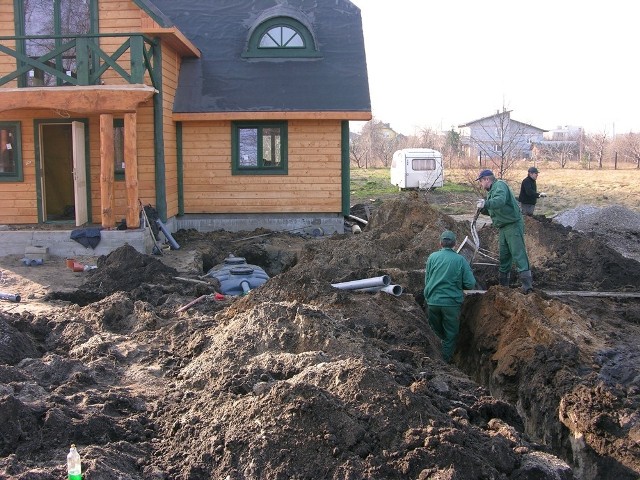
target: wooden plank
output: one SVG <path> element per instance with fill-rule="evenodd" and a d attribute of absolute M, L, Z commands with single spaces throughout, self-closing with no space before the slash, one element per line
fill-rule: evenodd
<path fill-rule="evenodd" d="M 114 205 L 114 147 L 113 114 L 100 114 L 100 152 L 101 166 L 100 170 L 101 214 L 103 228 L 111 228 L 115 227 Z"/>
<path fill-rule="evenodd" d="M 127 200 L 126 219 L 127 228 L 140 228 L 138 178 L 137 141 L 137 125 L 135 113 L 127 113 L 124 117 L 124 145 L 126 198 Z"/>
<path fill-rule="evenodd" d="M 604 291 L 558 291 L 538 290 L 543 293 L 550 296 L 567 296 L 590 297 L 626 298 L 640 298 L 640 292 L 626 292 Z M 487 292 L 486 290 L 465 290 L 464 295 L 479 294 L 483 294 Z M 534 289 L 534 293 L 538 291 Z"/>
<path fill-rule="evenodd" d="M 599 297 L 622 298 L 640 298 L 640 292 L 623 292 L 601 291 L 549 291 L 543 290 L 543 294 L 544 293 L 551 296 L 567 296 L 590 297 Z"/>
<path fill-rule="evenodd" d="M 192 113 L 184 113 L 174 112 L 172 117 L 174 121 L 182 121 L 186 122 L 193 121 L 220 120 L 287 120 L 298 119 L 302 120 L 313 119 L 322 119 L 358 121 L 366 121 L 371 120 L 372 116 L 371 112 L 332 111 L 322 112 L 292 112 L 288 111 L 270 112 L 243 112 L 224 112 Z"/>
<path fill-rule="evenodd" d="M 44 108 L 57 109 L 85 114 L 91 114 L 101 111 L 117 112 L 115 111 L 130 112 L 135 111 L 139 104 L 152 97 L 155 91 L 152 87 L 142 86 L 120 86 L 110 85 L 112 86 L 66 87 L 49 88 L 45 87 L 35 87 L 27 89 L 0 88 L 0 111 L 19 109 Z"/>

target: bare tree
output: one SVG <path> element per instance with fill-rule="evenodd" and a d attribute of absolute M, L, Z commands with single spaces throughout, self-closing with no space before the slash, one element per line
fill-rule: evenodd
<path fill-rule="evenodd" d="M 622 137 L 622 147 L 624 154 L 632 159 L 636 164 L 636 168 L 640 170 L 640 134 L 630 132 Z"/>
<path fill-rule="evenodd" d="M 363 140 L 367 143 L 367 148 L 370 153 L 371 162 L 370 166 L 379 165 L 387 167 L 390 166 L 394 152 L 398 149 L 399 141 L 399 135 L 387 124 L 373 118 L 363 126 L 361 133 Z"/>
<path fill-rule="evenodd" d="M 367 143 L 363 136 L 359 134 L 351 133 L 349 141 L 349 151 L 350 161 L 354 163 L 359 168 L 367 168 L 369 155 L 370 155 Z"/>
<path fill-rule="evenodd" d="M 585 139 L 585 150 L 589 158 L 594 157 L 598 160 L 598 168 L 602 169 L 603 165 L 603 161 L 609 138 L 606 129 L 599 133 L 587 135 Z"/>

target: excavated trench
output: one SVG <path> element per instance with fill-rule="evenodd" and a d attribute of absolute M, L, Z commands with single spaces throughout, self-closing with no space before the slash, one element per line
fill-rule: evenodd
<path fill-rule="evenodd" d="M 496 286 L 496 266 L 474 266 L 479 288 L 491 288 L 487 293 L 468 295 L 463 308 L 459 346 L 454 362 L 456 366 L 489 391 L 492 396 L 513 406 L 522 419 L 525 434 L 571 465 L 577 478 L 588 479 L 605 478 L 638 479 L 638 404 L 640 389 L 640 355 L 637 348 L 640 320 L 639 297 L 624 297 L 640 280 L 640 264 L 624 257 L 592 236 L 586 236 L 540 217 L 527 220 L 528 248 L 536 263 L 533 269 L 536 282 L 536 292 L 526 296 L 520 293 L 516 280 L 509 289 Z M 406 251 L 396 248 L 387 249 L 382 258 L 376 256 L 376 248 L 363 238 L 358 246 L 351 245 L 349 255 L 366 257 L 367 248 L 381 265 L 400 265 L 401 269 L 389 271 L 406 282 L 404 289 L 423 309 L 423 278 L 406 265 Z M 280 249 L 269 241 L 237 250 L 250 261 L 262 266 L 273 276 L 293 268 L 300 252 Z M 394 246 L 401 238 L 389 240 L 404 230 L 395 226 L 378 226 L 374 221 L 371 241 Z M 497 251 L 495 230 L 488 228 L 480 231 L 482 246 Z M 203 252 L 204 270 L 220 259 L 215 250 Z M 448 219 L 437 215 L 431 221 L 449 228 Z M 414 220 L 411 228 L 417 237 L 424 236 Z M 343 263 L 355 267 L 363 264 L 342 258 Z M 424 257 L 424 251 L 414 251 L 416 258 Z M 387 214 L 388 223 L 394 222 L 392 212 Z M 592 292 L 608 292 L 604 297 Z M 336 268 L 334 278 L 339 277 L 340 270 Z M 430 233 L 434 237 L 440 230 Z M 518 278 L 514 270 L 512 279 Z M 593 296 L 580 296 L 591 292 Z"/>

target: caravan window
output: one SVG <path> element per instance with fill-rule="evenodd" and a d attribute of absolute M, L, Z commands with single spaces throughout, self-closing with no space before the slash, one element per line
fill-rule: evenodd
<path fill-rule="evenodd" d="M 431 158 L 413 158 L 412 161 L 412 169 L 415 171 L 419 171 L 436 170 L 436 163 L 435 159 Z"/>

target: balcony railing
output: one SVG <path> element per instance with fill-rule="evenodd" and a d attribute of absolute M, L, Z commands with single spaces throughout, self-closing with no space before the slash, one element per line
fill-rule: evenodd
<path fill-rule="evenodd" d="M 16 58 L 16 70 L 0 78 L 0 87 L 17 78 L 19 87 L 72 85 L 83 86 L 103 84 L 103 75 L 109 71 L 109 77 L 113 76 L 111 71 L 131 84 L 143 84 L 147 72 L 153 87 L 156 87 L 156 74 L 154 67 L 154 50 L 158 47 L 156 41 L 143 34 L 135 33 L 106 34 L 63 36 L 28 36 L 0 37 L 0 52 Z M 24 54 L 24 44 L 28 42 L 52 43 L 52 47 L 44 54 L 37 56 Z M 99 45 L 99 38 L 123 38 L 122 44 L 112 53 L 105 52 Z M 8 41 L 15 41 L 16 49 L 12 49 L 2 44 Z M 122 55 L 129 53 L 128 61 Z"/>

